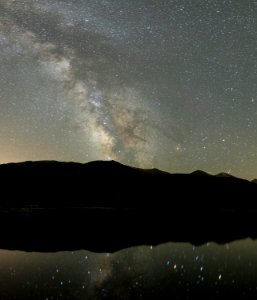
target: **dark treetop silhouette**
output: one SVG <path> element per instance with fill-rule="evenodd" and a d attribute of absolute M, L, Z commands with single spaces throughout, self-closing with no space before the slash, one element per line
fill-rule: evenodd
<path fill-rule="evenodd" d="M 257 184 L 222 173 L 213 176 L 201 171 L 196 171 L 190 174 L 171 174 L 155 169 L 147 170 L 129 167 L 113 161 L 97 161 L 84 164 L 70 162 L 40 161 L 0 165 L 1 199 L 0 221 L 2 230 L 0 244 L 0 248 L 17 249 L 31 251 L 50 251 L 84 249 L 101 252 L 112 252 L 126 247 L 144 244 L 157 244 L 170 241 L 180 241 L 200 244 L 210 241 L 222 243 L 248 237 L 257 238 Z"/>

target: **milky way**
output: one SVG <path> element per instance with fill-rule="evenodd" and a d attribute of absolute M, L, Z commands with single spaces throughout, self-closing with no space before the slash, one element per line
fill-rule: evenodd
<path fill-rule="evenodd" d="M 155 167 L 173 172 L 189 172 L 199 168 L 214 174 L 223 171 L 247 178 L 257 177 L 257 34 L 257 1 L 200 1 L 198 6 L 194 1 L 31 1 L 1 0 L 0 7 L 0 162 L 49 159 L 85 162 L 98 159 L 114 159 L 123 163 L 147 168 Z"/>

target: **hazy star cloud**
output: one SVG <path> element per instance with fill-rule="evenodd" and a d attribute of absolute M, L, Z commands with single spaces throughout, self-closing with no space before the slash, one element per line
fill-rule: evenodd
<path fill-rule="evenodd" d="M 256 118 L 256 88 L 257 41 L 255 32 L 256 24 L 256 4 L 240 1 L 237 5 L 230 2 L 204 1 L 203 5 L 196 6 L 193 1 L 160 3 L 153 1 L 132 2 L 60 1 L 16 1 L 2 0 L 0 6 L 0 71 L 1 139 L 3 144 L 0 156 L 1 162 L 31 159 L 52 159 L 86 161 L 97 159 L 116 159 L 122 162 L 143 167 L 156 167 L 171 171 L 186 172 L 201 168 L 214 173 L 227 170 L 244 177 L 254 177 L 256 172 L 257 123 Z"/>

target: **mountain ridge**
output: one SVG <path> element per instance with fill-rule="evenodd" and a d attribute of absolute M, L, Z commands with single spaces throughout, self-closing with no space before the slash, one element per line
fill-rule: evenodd
<path fill-rule="evenodd" d="M 102 168 L 103 164 L 111 166 L 130 168 L 135 170 L 139 170 L 143 172 L 163 173 L 172 175 L 176 175 L 180 174 L 185 175 L 207 176 L 220 177 L 232 177 L 237 178 L 242 180 L 246 180 L 250 182 L 257 182 L 257 179 L 255 178 L 251 180 L 235 176 L 232 174 L 226 172 L 222 172 L 222 171 L 216 174 L 211 174 L 203 170 L 199 169 L 196 170 L 191 172 L 186 173 L 176 172 L 174 173 L 160 169 L 156 168 L 143 168 L 132 166 L 113 160 L 96 160 L 83 163 L 74 161 L 68 161 L 48 160 L 29 160 L 25 161 L 17 162 L 12 162 L 4 163 L 0 164 L 0 169 L 1 171 L 1 167 L 18 166 L 33 165 L 48 165 L 52 164 L 65 165 L 71 165 L 84 166 L 86 165 L 91 166 L 101 165 Z"/>
<path fill-rule="evenodd" d="M 0 165 L 0 186 L 1 190 L 0 207 L 0 224 L 5 230 L 1 236 L 0 248 L 33 251 L 51 251 L 85 249 L 100 252 L 111 252 L 128 247 L 145 244 L 157 244 L 171 241 L 184 242 L 189 242 L 196 245 L 212 241 L 220 243 L 225 243 L 232 240 L 250 237 L 257 238 L 257 192 L 257 185 L 252 182 L 231 176 L 214 176 L 199 170 L 190 174 L 172 174 L 156 169 L 143 169 L 132 167 L 113 161 L 96 161 L 83 164 L 71 162 L 45 161 L 25 162 Z M 206 231 L 200 230 L 204 226 Z"/>

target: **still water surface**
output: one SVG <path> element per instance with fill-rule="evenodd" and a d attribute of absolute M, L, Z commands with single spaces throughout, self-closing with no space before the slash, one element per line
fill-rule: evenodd
<path fill-rule="evenodd" d="M 0 299 L 40 299 L 45 300 L 60 299 L 157 299 L 170 297 L 174 299 L 190 299 L 197 294 L 209 293 L 217 298 L 226 294 L 235 294 L 241 298 L 257 297 L 257 242 L 248 239 L 223 245 L 211 243 L 198 247 L 189 244 L 175 243 L 165 244 L 153 247 L 149 246 L 144 246 L 127 249 L 112 254 L 104 253 L 94 253 L 83 250 L 72 252 L 44 253 L 29 253 L 17 251 L 0 250 Z"/>

